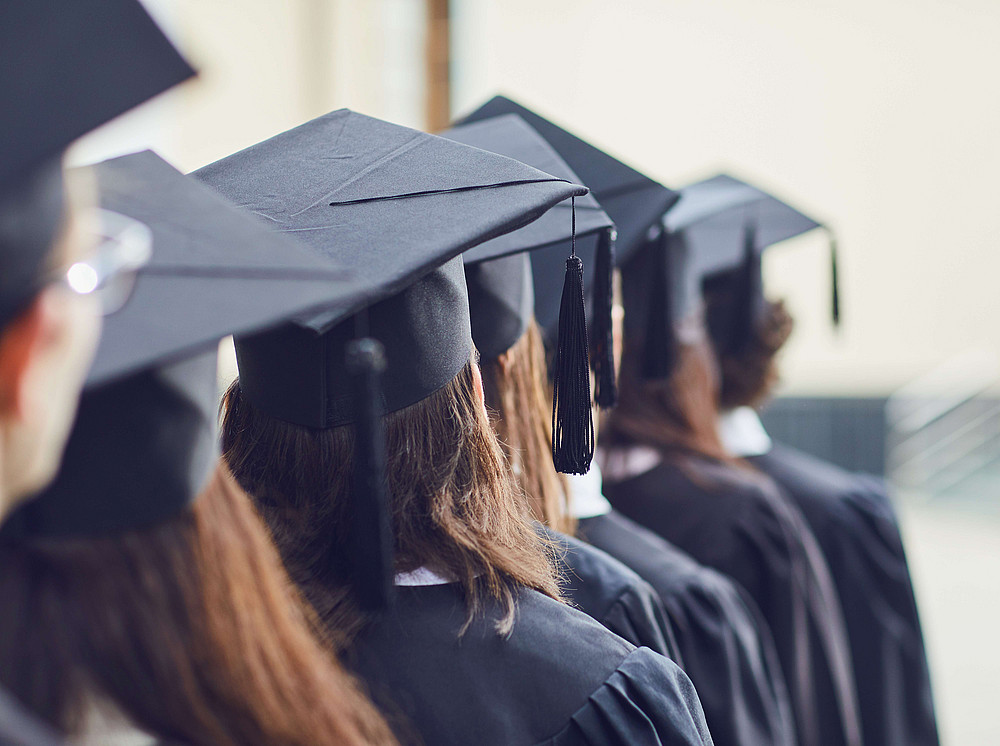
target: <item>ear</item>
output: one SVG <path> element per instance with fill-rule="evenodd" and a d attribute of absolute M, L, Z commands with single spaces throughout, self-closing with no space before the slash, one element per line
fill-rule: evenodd
<path fill-rule="evenodd" d="M 52 306 L 50 294 L 42 291 L 26 309 L 0 332 L 0 417 L 24 421 L 30 417 L 29 394 L 29 383 L 33 369 L 48 341 L 55 333 L 57 325 L 57 316 Z"/>
<path fill-rule="evenodd" d="M 478 362 L 474 361 L 472 363 L 474 389 L 478 403 L 485 408 L 485 396 L 483 380 L 481 370 Z"/>

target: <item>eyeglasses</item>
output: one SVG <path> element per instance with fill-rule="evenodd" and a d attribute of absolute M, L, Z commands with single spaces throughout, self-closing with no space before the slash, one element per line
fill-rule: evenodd
<path fill-rule="evenodd" d="M 121 309 L 131 296 L 139 270 L 148 263 L 152 255 L 153 238 L 150 228 L 139 221 L 112 211 L 100 208 L 91 210 L 90 218 L 95 225 L 98 240 L 97 245 L 90 258 L 74 263 L 56 281 L 78 295 L 92 295 L 100 301 L 102 315 L 110 315 Z"/>

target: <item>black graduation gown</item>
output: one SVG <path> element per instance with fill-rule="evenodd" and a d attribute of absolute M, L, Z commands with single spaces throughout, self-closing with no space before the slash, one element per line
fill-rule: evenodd
<path fill-rule="evenodd" d="M 865 743 L 889 746 L 935 746 L 939 743 L 926 654 L 910 575 L 896 516 L 882 482 L 874 477 L 851 473 L 789 447 L 775 444 L 768 453 L 747 460 L 777 482 L 795 502 L 815 535 L 830 568 L 845 617 L 852 652 Z"/>
<path fill-rule="evenodd" d="M 820 550 L 800 515 L 768 477 L 692 455 L 681 464 L 664 462 L 642 474 L 614 483 L 605 478 L 604 491 L 616 509 L 680 547 L 700 562 L 729 575 L 749 592 L 771 630 L 791 698 L 799 743 L 803 746 L 854 746 L 861 743 L 858 704 L 847 638 L 838 599 Z"/>
<path fill-rule="evenodd" d="M 358 674 L 403 744 L 505 746 L 544 744 L 550 746 L 614 744 L 712 744 L 698 697 L 689 679 L 672 661 L 645 648 L 635 648 L 586 615 L 537 592 L 523 589 L 518 593 L 516 619 L 510 636 L 498 635 L 494 625 L 502 614 L 499 604 L 484 595 L 482 607 L 463 636 L 459 634 L 466 617 L 466 605 L 458 584 L 400 587 L 393 608 L 365 628 L 348 650 L 344 662 Z"/>
<path fill-rule="evenodd" d="M 0 746 L 57 746 L 64 743 L 54 732 L 31 715 L 11 696 L 0 688 Z"/>
<path fill-rule="evenodd" d="M 539 532 L 554 545 L 564 598 L 573 606 L 579 609 L 619 636 L 638 647 L 647 647 L 670 658 L 683 667 L 683 662 L 678 659 L 677 644 L 671 624 L 662 603 L 653 588 L 637 574 L 612 556 L 577 539 L 537 526 Z"/>
<path fill-rule="evenodd" d="M 770 631 L 747 593 L 725 576 L 701 564 L 665 540 L 614 510 L 607 514 L 579 520 L 578 536 L 628 565 L 652 585 L 661 600 L 672 623 L 681 658 L 680 664 L 698 691 L 713 738 L 718 744 L 794 746 L 796 739 L 794 722 L 785 682 Z"/>

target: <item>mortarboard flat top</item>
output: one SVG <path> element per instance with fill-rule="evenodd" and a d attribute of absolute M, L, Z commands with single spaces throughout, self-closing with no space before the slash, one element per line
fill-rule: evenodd
<path fill-rule="evenodd" d="M 659 223 L 662 216 L 678 199 L 678 194 L 525 107 L 502 96 L 496 96 L 472 113 L 461 119 L 461 123 L 473 122 L 506 114 L 517 114 L 522 118 L 546 140 L 592 192 L 602 207 L 615 223 L 617 230 L 617 247 L 620 262 L 625 260 L 644 242 L 648 230 Z"/>
<path fill-rule="evenodd" d="M 455 377 L 469 359 L 471 348 L 467 297 L 460 253 L 478 244 L 525 226 L 568 197 L 586 195 L 586 189 L 503 156 L 340 109 L 200 169 L 195 175 L 238 204 L 268 220 L 276 230 L 293 234 L 316 253 L 351 269 L 360 299 L 344 311 L 316 314 L 298 325 L 237 341 L 241 386 L 254 404 L 273 417 L 312 427 L 332 427 L 352 421 L 353 403 L 346 391 L 345 346 L 355 335 L 354 323 L 344 316 L 367 308 L 360 321 L 369 328 L 364 333 L 383 342 L 389 365 L 383 380 L 385 411 L 400 409 L 424 398 Z"/>
<path fill-rule="evenodd" d="M 727 175 L 721 174 L 683 187 L 680 201 L 665 217 L 663 223 L 671 234 L 683 234 L 683 242 L 690 256 L 690 270 L 700 280 L 710 275 L 739 267 L 744 262 L 744 234 L 749 225 L 753 227 L 756 252 L 762 253 L 767 247 L 822 226 L 822 224 L 761 189 Z"/>
<path fill-rule="evenodd" d="M 530 223 L 555 204 L 571 196 L 586 194 L 586 189 L 502 156 L 346 110 L 337 110 L 195 171 L 194 175 L 237 204 L 270 221 L 276 230 L 293 234 L 320 255 L 351 269 L 365 301 L 351 311 L 395 294 L 441 263 L 480 243 Z M 328 329 L 340 316 L 319 315 L 307 324 L 318 331 Z"/>
<path fill-rule="evenodd" d="M 234 206 L 197 180 L 182 175 L 152 152 L 148 151 L 106 161 L 95 167 L 103 207 L 142 221 L 152 230 L 154 247 L 152 259 L 139 273 L 133 295 L 123 310 L 108 317 L 88 383 L 93 385 L 211 345 L 228 334 L 252 331 L 299 314 L 349 303 L 358 295 L 347 271 L 317 257 L 291 239 L 273 232 L 268 225 Z"/>
<path fill-rule="evenodd" d="M 566 200 L 528 226 L 481 244 L 463 254 L 466 267 L 513 253 L 529 252 L 532 271 L 525 273 L 522 260 L 513 260 L 478 269 L 474 274 L 466 273 L 478 287 L 470 287 L 470 301 L 474 303 L 489 296 L 493 314 L 473 313 L 474 337 L 481 354 L 492 356 L 510 348 L 525 331 L 533 313 L 550 336 L 554 337 L 559 315 L 560 293 L 566 258 L 571 252 L 572 220 L 570 200 Z M 451 128 L 440 135 L 477 147 L 511 157 L 571 182 L 579 183 L 579 177 L 547 142 L 519 116 L 510 114 Z M 594 260 L 600 233 L 614 228 L 610 218 L 591 193 L 575 199 L 577 252 L 583 258 L 585 269 Z M 531 279 L 534 274 L 540 278 L 531 299 L 524 295 L 524 277 Z M 505 293 L 508 300 L 507 313 L 501 313 Z M 496 336 L 488 333 L 490 327 L 497 331 Z M 498 285 L 492 291 L 486 284 Z M 491 314 L 494 318 L 490 324 L 487 319 Z"/>
<path fill-rule="evenodd" d="M 216 342 L 226 334 L 272 326 L 300 312 L 345 301 L 353 292 L 344 275 L 221 198 L 207 187 L 173 169 L 149 150 L 95 165 L 103 206 L 146 223 L 152 229 L 154 257 L 141 271 L 132 296 L 122 310 L 108 318 L 58 476 L 43 493 L 17 510 L 3 525 L 3 538 L 104 535 L 154 525 L 180 512 L 198 495 L 215 463 L 218 396 L 216 377 Z"/>
<path fill-rule="evenodd" d="M 0 190 L 25 176 L 33 168 L 56 157 L 81 135 L 195 74 L 183 60 L 137 0 L 13 0 L 4 4 L 0 35 L 0 99 L 5 102 L 2 143 L 0 147 Z"/>

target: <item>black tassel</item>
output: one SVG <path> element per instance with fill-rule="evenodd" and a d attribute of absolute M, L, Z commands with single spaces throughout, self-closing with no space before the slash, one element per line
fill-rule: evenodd
<path fill-rule="evenodd" d="M 734 315 L 729 343 L 729 351 L 735 354 L 743 351 L 753 338 L 758 315 L 758 309 L 762 303 L 763 285 L 761 259 L 756 246 L 756 224 L 749 221 L 744 226 L 743 249 L 743 262 L 738 289 L 738 300 L 734 307 Z"/>
<path fill-rule="evenodd" d="M 609 409 L 617 403 L 617 391 L 614 360 L 613 289 L 613 274 L 615 246 L 615 231 L 613 227 L 601 233 L 598 242 L 596 255 L 594 287 L 592 301 L 591 365 L 595 376 L 595 401 L 603 409 Z"/>
<path fill-rule="evenodd" d="M 835 328 L 840 326 L 839 272 L 838 267 L 838 249 L 836 237 L 831 232 L 830 239 L 831 279 L 831 288 L 832 318 Z"/>
<path fill-rule="evenodd" d="M 347 348 L 347 367 L 351 375 L 352 396 L 355 403 L 354 494 L 354 522 L 350 536 L 350 553 L 353 573 L 352 582 L 358 601 L 364 611 L 377 612 L 386 608 L 391 604 L 395 594 L 392 527 L 386 486 L 385 446 L 382 419 L 382 405 L 381 378 L 386 366 L 383 346 L 375 339 L 363 338 L 351 342 Z"/>
<path fill-rule="evenodd" d="M 560 309 L 556 352 L 553 364 L 553 398 L 552 443 L 554 466 L 559 473 L 583 474 L 589 471 L 594 452 L 595 440 L 591 400 L 588 341 L 586 322 L 582 260 L 575 253 L 575 202 L 574 198 L 573 210 L 572 255 L 568 258 Z"/>
<path fill-rule="evenodd" d="M 675 333 L 672 306 L 672 279 L 670 271 L 670 250 L 669 234 L 663 229 L 658 239 L 646 249 L 652 252 L 653 261 L 650 269 L 647 314 L 642 362 L 642 374 L 646 380 L 663 380 L 670 376 L 676 364 L 678 355 L 678 344 Z"/>

